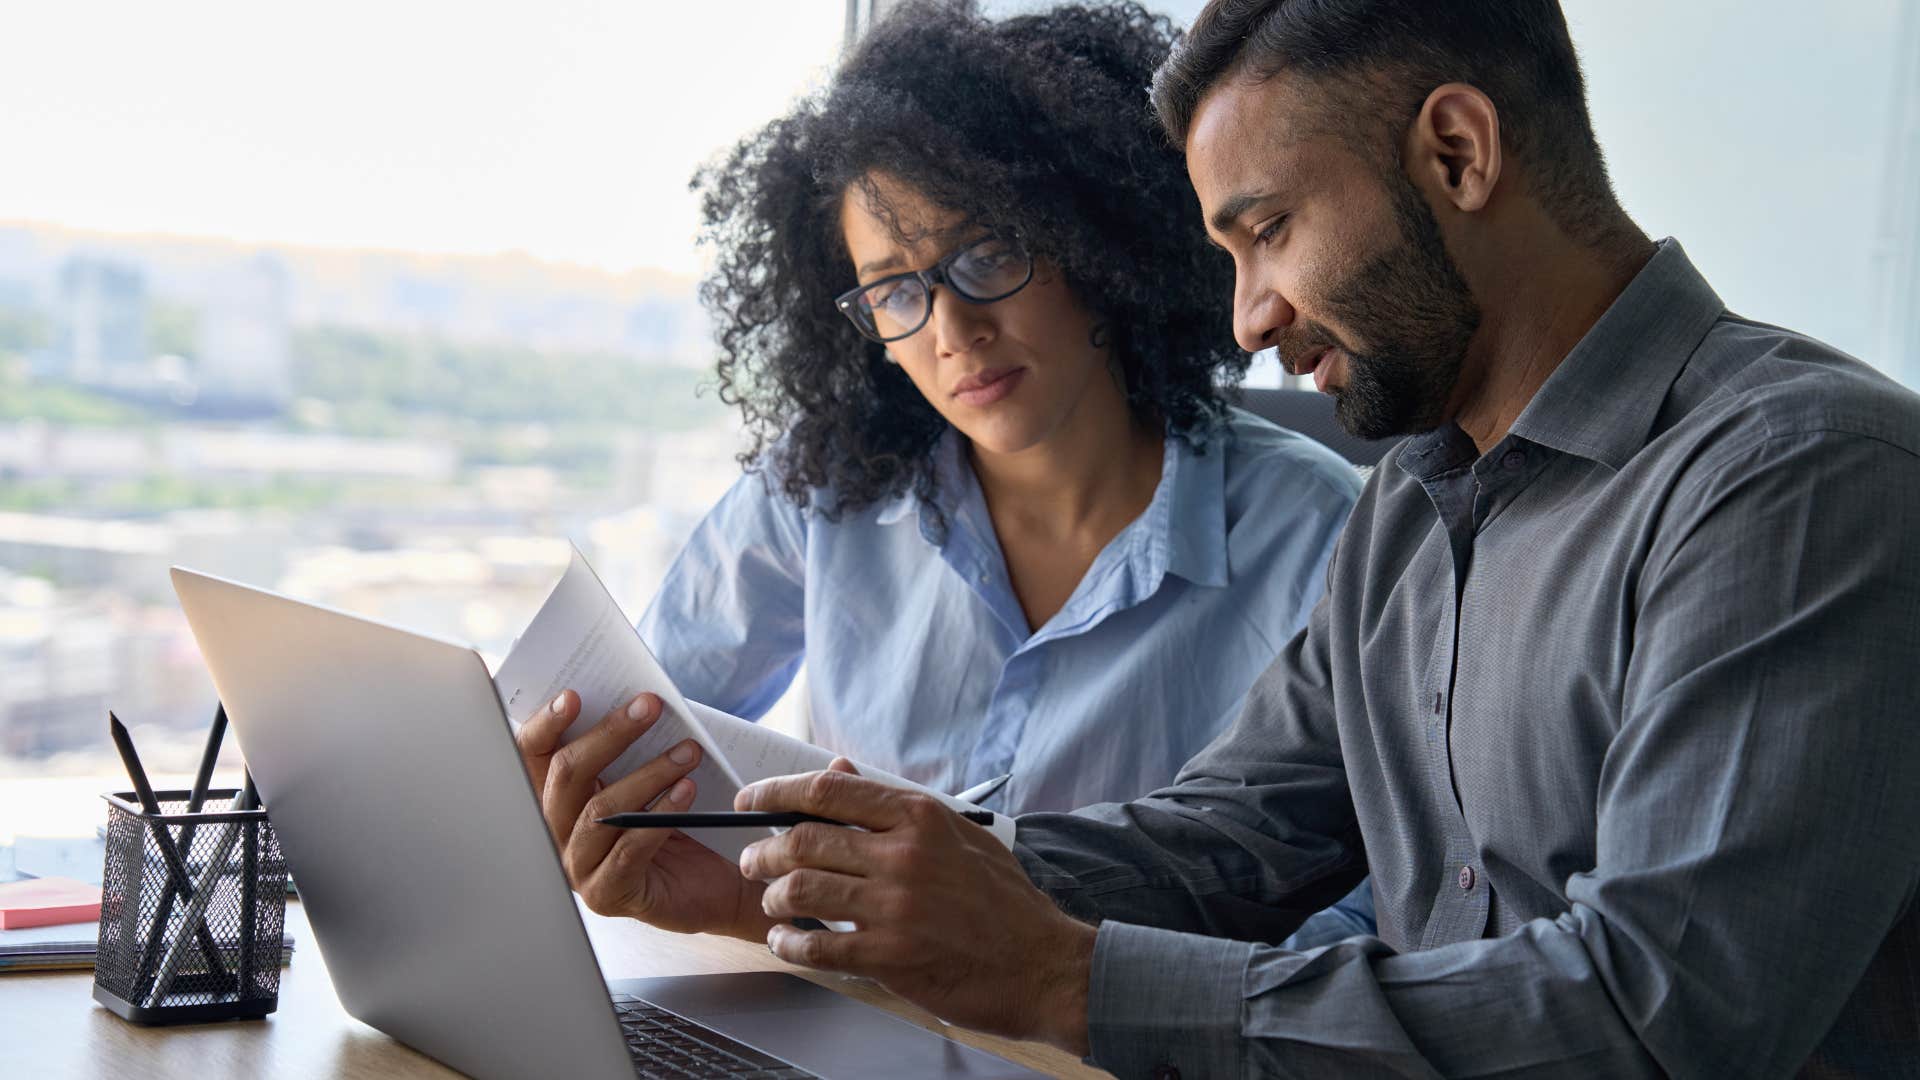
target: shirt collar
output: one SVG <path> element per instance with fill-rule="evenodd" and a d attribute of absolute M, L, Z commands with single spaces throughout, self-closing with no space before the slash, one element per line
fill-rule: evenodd
<path fill-rule="evenodd" d="M 1618 472 L 1644 446 L 1671 386 L 1703 337 L 1725 310 L 1723 302 L 1695 268 L 1676 239 L 1668 238 L 1658 244 L 1654 255 L 1551 374 L 1513 423 L 1510 434 L 1553 449 L 1598 461 Z M 1471 441 L 1451 422 L 1436 430 L 1409 438 L 1397 454 L 1401 469 L 1416 477 L 1427 477 L 1470 463 L 1478 455 Z"/>
<path fill-rule="evenodd" d="M 1618 472 L 1645 445 L 1660 409 L 1682 368 L 1726 307 L 1690 261 L 1677 240 L 1661 240 L 1653 257 L 1543 384 L 1512 425 L 1512 434 L 1542 445 L 1599 461 Z"/>
<path fill-rule="evenodd" d="M 1122 533 L 1129 536 L 1129 559 L 1137 579 L 1155 581 L 1168 572 L 1200 585 L 1224 586 L 1229 580 L 1224 466 L 1230 438 L 1223 432 L 1209 441 L 1204 455 L 1182 438 L 1167 438 L 1161 479 L 1145 512 Z M 875 521 L 888 526 L 914 516 L 924 539 L 937 548 L 943 541 L 937 518 L 942 515 L 951 527 L 977 483 L 966 461 L 963 438 L 950 427 L 934 448 L 936 486 L 931 506 L 909 490 L 880 504 Z"/>
<path fill-rule="evenodd" d="M 1207 445 L 1204 455 L 1182 438 L 1167 438 L 1162 482 L 1147 513 L 1151 515 L 1164 503 L 1168 512 L 1153 523 L 1154 536 L 1167 550 L 1166 571 L 1198 585 L 1220 587 L 1229 581 L 1228 536 L 1225 491 L 1226 458 L 1230 451 L 1230 437 L 1224 428 Z"/>

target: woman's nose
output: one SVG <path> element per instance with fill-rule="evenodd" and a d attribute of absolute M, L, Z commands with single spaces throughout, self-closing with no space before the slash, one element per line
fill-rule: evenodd
<path fill-rule="evenodd" d="M 948 286 L 936 286 L 933 293 L 933 306 L 929 321 L 939 355 L 962 355 L 992 340 L 994 333 L 994 322 L 987 305 L 976 304 L 963 300 Z"/>

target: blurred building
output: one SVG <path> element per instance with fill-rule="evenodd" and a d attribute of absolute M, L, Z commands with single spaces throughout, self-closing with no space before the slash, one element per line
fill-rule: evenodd
<path fill-rule="evenodd" d="M 80 729 L 80 717 L 91 716 L 102 722 L 113 690 L 113 648 L 116 636 L 109 617 L 99 611 L 61 602 L 56 591 L 44 581 L 0 572 L 0 754 L 40 756 L 85 745 L 98 737 Z"/>
<path fill-rule="evenodd" d="M 459 543 L 421 535 L 409 546 L 373 552 L 332 546 L 297 552 L 275 588 L 291 596 L 472 645 L 496 663 L 524 628 L 566 568 L 570 550 L 564 539 L 497 536 Z"/>
<path fill-rule="evenodd" d="M 52 515 L 0 512 L 0 566 L 68 587 L 111 588 L 133 595 L 151 594 L 156 587 L 164 587 L 172 540 L 165 527 L 145 522 L 103 520 Z"/>
<path fill-rule="evenodd" d="M 737 422 L 730 416 L 726 422 L 706 428 L 680 432 L 623 431 L 617 436 L 613 453 L 612 497 L 621 505 L 650 504 L 670 513 L 703 514 L 742 474 L 736 456 L 745 443 Z"/>
<path fill-rule="evenodd" d="M 33 420 L 0 425 L 0 474 L 24 477 L 135 477 L 161 472 L 225 479 L 251 478 L 266 483 L 284 475 L 326 479 L 360 477 L 444 484 L 452 480 L 459 465 L 457 448 L 448 443 L 429 439 L 367 438 L 282 432 L 264 428 L 175 424 L 147 431 L 55 425 Z"/>
<path fill-rule="evenodd" d="M 199 350 L 192 371 L 197 388 L 196 409 L 202 412 L 253 414 L 282 412 L 293 397 L 290 316 L 290 276 L 279 258 L 268 253 L 245 259 L 214 275 L 200 314 Z"/>
<path fill-rule="evenodd" d="M 0 757 L 43 759 L 51 755 L 99 748 L 103 740 L 105 713 L 111 708 L 132 723 L 182 727 L 204 723 L 211 690 L 185 620 L 176 609 L 136 605 L 110 590 L 60 589 L 45 580 L 0 570 Z"/>
<path fill-rule="evenodd" d="M 131 387 L 143 381 L 147 369 L 148 299 L 145 275 L 134 266 L 94 256 L 73 256 L 60 269 L 57 293 L 57 344 L 53 355 L 54 375 L 84 384 L 99 387 Z"/>

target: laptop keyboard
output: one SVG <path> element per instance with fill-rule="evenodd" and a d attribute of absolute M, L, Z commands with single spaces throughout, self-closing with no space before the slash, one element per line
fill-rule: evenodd
<path fill-rule="evenodd" d="M 703 1026 L 631 996 L 616 994 L 612 999 L 638 1076 L 646 1078 L 740 1078 L 744 1080 L 799 1080 L 815 1075 L 744 1045 Z"/>

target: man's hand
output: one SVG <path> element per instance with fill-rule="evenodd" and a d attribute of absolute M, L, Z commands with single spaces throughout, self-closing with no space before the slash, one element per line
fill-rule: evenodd
<path fill-rule="evenodd" d="M 1096 930 L 1069 917 L 1030 883 L 1016 860 L 986 829 L 966 821 L 934 799 L 849 775 L 852 766 L 836 760 L 834 770 L 766 780 L 743 788 L 734 804 L 740 810 L 808 812 L 863 827 L 866 831 L 808 822 L 744 850 L 740 868 L 747 877 L 768 883 L 761 901 L 766 913 L 781 920 L 768 931 L 767 944 L 779 957 L 806 966 L 867 976 L 951 1022 L 1010 1037 L 1045 1040 L 1083 1055 L 1088 1051 L 1086 1005 Z M 801 931 L 784 922 L 798 916 L 854 922 L 855 932 Z"/>
<path fill-rule="evenodd" d="M 688 739 L 611 785 L 601 785 L 597 775 L 656 723 L 662 708 L 659 698 L 647 693 L 612 711 L 580 737 L 562 747 L 560 737 L 578 713 L 579 698 L 565 690 L 520 728 L 516 740 L 571 885 L 593 910 L 603 915 L 632 917 L 672 931 L 725 933 L 761 941 L 771 920 L 758 908 L 762 886 L 743 878 L 733 864 L 677 830 L 620 829 L 595 823 L 597 819 L 621 812 L 645 810 L 657 801 L 662 810 L 685 811 L 695 799 L 694 781 L 687 776 L 701 758 L 698 744 Z"/>

